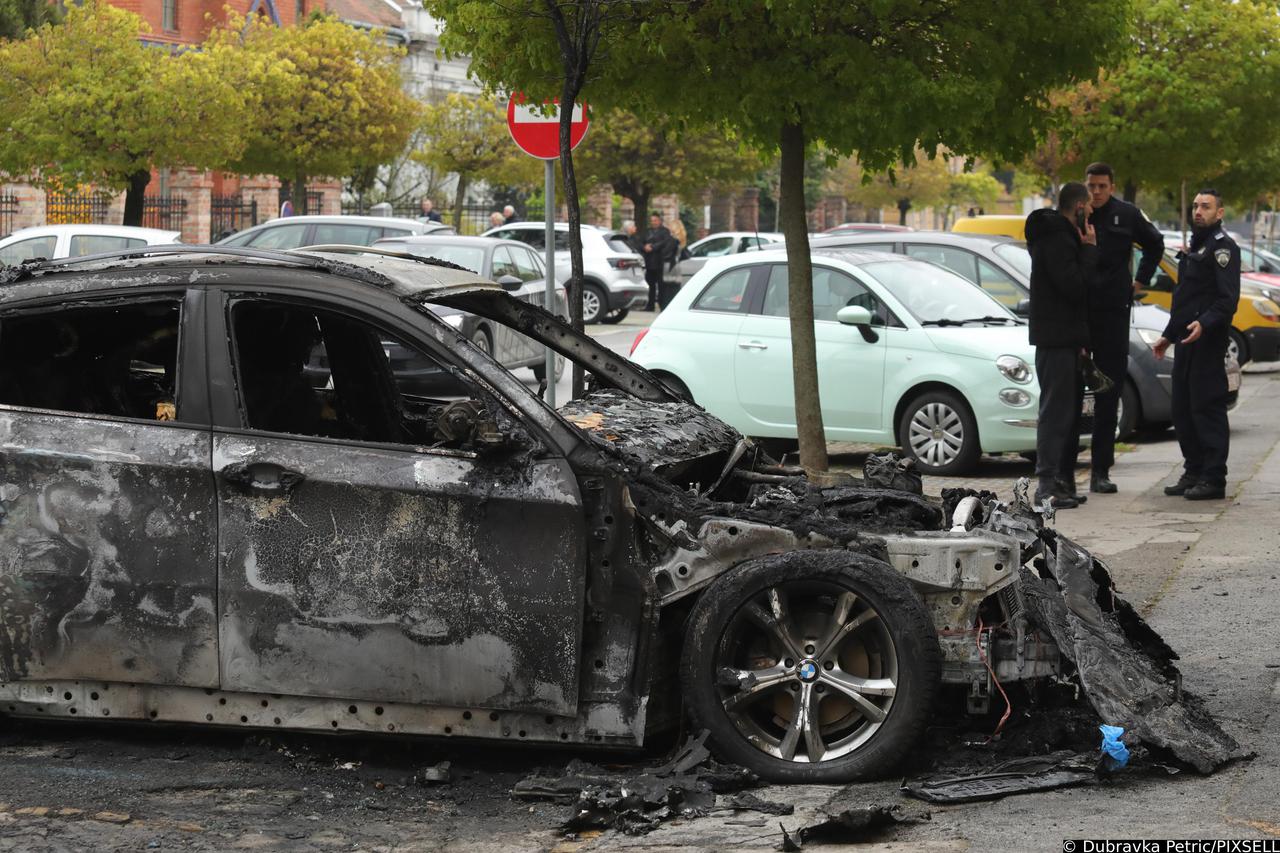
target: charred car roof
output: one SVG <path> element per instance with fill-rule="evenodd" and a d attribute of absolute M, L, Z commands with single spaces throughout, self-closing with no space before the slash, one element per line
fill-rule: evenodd
<path fill-rule="evenodd" d="M 206 267 L 210 269 L 231 266 L 249 266 L 284 269 L 293 268 L 329 273 L 376 287 L 397 297 L 417 301 L 480 291 L 504 292 L 500 286 L 467 269 L 447 262 L 356 246 L 328 246 L 282 252 L 215 246 L 178 246 L 142 247 L 133 250 L 52 261 L 39 260 L 10 267 L 0 267 L 0 285 L 41 280 L 45 292 L 55 296 L 62 289 L 71 294 L 84 291 L 83 276 L 118 271 L 155 272 Z M 107 286 L 118 289 L 159 283 L 143 275 L 122 280 L 114 277 Z M 25 296 L 25 288 L 0 288 L 0 303 Z"/>

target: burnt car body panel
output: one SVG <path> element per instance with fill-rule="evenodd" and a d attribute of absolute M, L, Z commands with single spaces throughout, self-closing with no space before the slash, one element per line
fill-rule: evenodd
<path fill-rule="evenodd" d="M 635 746 L 681 718 L 674 671 L 688 607 L 707 586 L 747 561 L 788 549 L 854 550 L 890 565 L 913 583 L 941 635 L 943 681 L 968 686 L 970 711 L 984 711 L 994 683 L 1057 675 L 1057 647 L 1028 630 L 1017 571 L 1040 553 L 1039 521 L 1028 505 L 986 504 L 984 526 L 942 527 L 953 511 L 921 496 L 859 480 L 824 488 L 758 454 L 749 442 L 620 356 L 472 274 L 399 258 L 305 251 L 240 261 L 196 249 L 175 257 L 92 261 L 0 274 L 0 335 L 13 311 L 185 293 L 179 416 L 197 423 L 162 424 L 34 413 L 0 402 L 1 536 L 72 554 L 52 564 L 39 555 L 0 560 L 0 699 L 12 714 L 73 715 L 323 730 L 374 731 Z M 431 413 L 432 440 L 409 443 L 251 430 L 240 390 L 234 314 L 237 304 L 258 301 L 323 311 L 368 326 L 370 350 L 386 334 L 422 352 L 464 387 L 470 428 L 464 441 L 447 434 L 444 402 L 399 400 Z M 465 310 L 509 326 L 593 371 L 588 396 L 558 412 L 429 310 L 434 303 Z M 84 629 L 113 658 L 63 666 L 62 623 L 69 637 Z M 35 496 L 64 482 L 74 512 L 50 526 Z M 96 572 L 100 580 L 93 619 L 72 618 Z M 51 574 L 61 592 L 32 594 L 29 579 Z M 136 589 L 166 590 L 165 607 L 143 606 Z M 394 387 L 388 358 L 369 396 Z M 149 655 L 169 665 L 130 670 L 126 659 Z M 54 430 L 51 418 L 94 422 L 82 430 Z M 159 536 L 136 536 L 154 517 Z M 121 461 L 155 467 L 134 476 Z"/>

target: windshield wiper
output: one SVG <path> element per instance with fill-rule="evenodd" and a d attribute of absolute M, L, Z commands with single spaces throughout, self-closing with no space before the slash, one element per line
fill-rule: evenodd
<path fill-rule="evenodd" d="M 921 321 L 921 326 L 937 326 L 941 327 L 956 326 L 960 326 L 972 323 L 1008 323 L 1021 324 L 1022 321 L 1016 318 L 1005 316 L 989 316 L 956 320 L 944 318 L 932 320 Z"/>

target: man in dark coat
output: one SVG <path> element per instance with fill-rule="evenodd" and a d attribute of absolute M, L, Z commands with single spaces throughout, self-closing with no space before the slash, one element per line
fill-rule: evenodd
<path fill-rule="evenodd" d="M 1114 494 L 1118 489 L 1108 476 L 1114 461 L 1114 448 L 1120 398 L 1128 372 L 1130 321 L 1134 291 L 1149 286 L 1164 250 L 1163 236 L 1136 206 L 1114 196 L 1114 174 L 1110 165 L 1097 161 L 1086 168 L 1086 186 L 1089 191 L 1092 212 L 1089 218 L 1097 237 L 1097 264 L 1088 278 L 1088 317 L 1091 353 L 1096 365 L 1114 384 L 1113 390 L 1096 394 L 1091 454 L 1090 492 Z M 1136 273 L 1131 266 L 1134 243 L 1141 247 L 1142 255 Z"/>
<path fill-rule="evenodd" d="M 1088 223 L 1088 191 L 1082 183 L 1070 182 L 1061 187 L 1057 209 L 1037 209 L 1026 219 L 1025 234 L 1031 257 L 1031 307 L 1029 327 L 1029 342 L 1036 347 L 1035 363 L 1040 389 L 1037 429 L 1037 503 L 1048 502 L 1056 508 L 1074 508 L 1079 503 L 1064 482 L 1074 483 L 1074 463 L 1078 439 L 1078 420 L 1082 395 L 1081 358 L 1089 346 L 1086 287 L 1087 277 L 1096 261 L 1096 240 L 1094 228 Z"/>
<path fill-rule="evenodd" d="M 1240 289 L 1241 259 L 1239 247 L 1222 228 L 1223 205 L 1218 191 L 1204 188 L 1193 200 L 1193 228 L 1189 251 L 1179 252 L 1179 277 L 1174 291 L 1170 321 L 1152 349 L 1157 358 L 1163 358 L 1169 347 L 1176 342 L 1172 382 L 1172 415 L 1176 434 L 1184 459 L 1184 472 L 1177 483 L 1164 489 L 1167 495 L 1180 495 L 1191 500 L 1224 499 L 1229 447 L 1228 390 L 1223 364 L 1228 346 L 1230 325 L 1238 304 Z"/>
<path fill-rule="evenodd" d="M 662 223 L 661 214 L 653 213 L 650 217 L 650 226 L 645 235 L 642 248 L 645 265 L 645 279 L 649 289 L 649 298 L 645 310 L 652 311 L 658 299 L 659 291 L 664 275 L 665 267 L 674 250 L 674 238 L 671 233 Z"/>

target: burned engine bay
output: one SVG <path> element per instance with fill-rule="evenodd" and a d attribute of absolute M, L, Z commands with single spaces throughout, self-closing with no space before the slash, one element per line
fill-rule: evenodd
<path fill-rule="evenodd" d="M 965 688 L 969 713 L 987 713 L 1001 686 L 1017 682 L 1076 682 L 1101 723 L 1124 728 L 1129 739 L 1202 774 L 1247 755 L 1182 684 L 1174 652 L 1117 591 L 1106 564 L 1046 525 L 1053 513 L 1030 505 L 1024 480 L 1011 505 L 990 494 L 964 489 L 945 490 L 941 500 L 926 498 L 910 463 L 892 454 L 867 458 L 862 478 L 849 475 L 824 488 L 810 483 L 800 468 L 781 465 L 694 404 L 642 402 L 618 390 L 598 390 L 563 407 L 563 415 L 628 463 L 628 488 L 662 607 L 671 607 L 708 586 L 728 568 L 758 555 L 800 550 L 841 549 L 864 553 L 890 564 L 914 585 L 934 620 L 943 657 L 942 681 Z"/>

